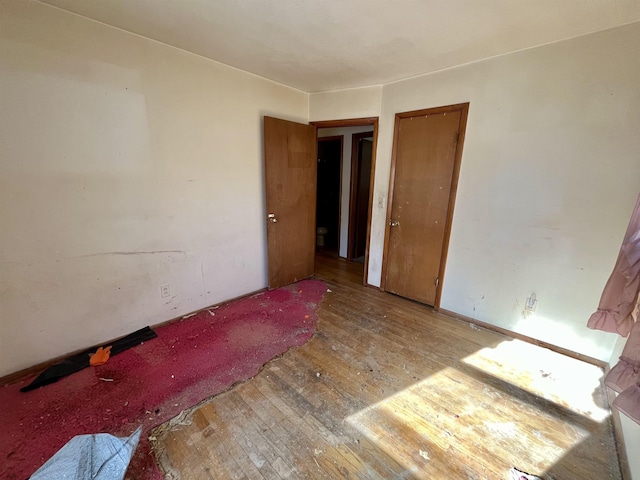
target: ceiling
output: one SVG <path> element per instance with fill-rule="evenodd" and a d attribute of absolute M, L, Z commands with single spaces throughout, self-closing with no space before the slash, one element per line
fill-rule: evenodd
<path fill-rule="evenodd" d="M 46 3 L 197 54 L 308 92 L 314 92 L 381 84 L 626 24 L 640 20 L 640 0 L 40 0 Z"/>

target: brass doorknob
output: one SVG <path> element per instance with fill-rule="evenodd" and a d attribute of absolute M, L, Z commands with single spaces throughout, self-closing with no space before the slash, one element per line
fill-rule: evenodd
<path fill-rule="evenodd" d="M 276 214 L 270 213 L 267 215 L 268 221 L 270 221 L 272 223 L 277 223 L 277 219 L 275 215 Z"/>

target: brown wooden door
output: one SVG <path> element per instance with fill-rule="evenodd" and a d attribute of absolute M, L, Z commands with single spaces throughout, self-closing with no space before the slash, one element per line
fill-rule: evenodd
<path fill-rule="evenodd" d="M 366 247 L 369 206 L 371 169 L 372 165 L 372 141 L 367 137 L 372 137 L 373 131 L 352 135 L 352 159 L 349 226 L 348 239 L 348 259 L 364 258 L 366 251 Z"/>
<path fill-rule="evenodd" d="M 390 200 L 390 212 L 387 231 L 384 290 L 431 305 L 439 306 L 439 285 L 444 269 L 453 203 L 461 150 L 460 134 L 466 120 L 466 105 L 455 106 L 397 115 L 396 120 L 395 151 Z"/>
<path fill-rule="evenodd" d="M 269 288 L 274 289 L 313 275 L 314 265 L 316 231 L 316 177 L 317 173 L 316 146 L 316 127 L 264 116 L 264 141 L 265 165 Z"/>

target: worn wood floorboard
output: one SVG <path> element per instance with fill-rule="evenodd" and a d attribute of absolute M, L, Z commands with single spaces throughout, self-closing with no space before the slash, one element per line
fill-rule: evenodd
<path fill-rule="evenodd" d="M 315 275 L 326 282 L 329 290 L 318 311 L 318 332 L 311 341 L 268 363 L 258 376 L 198 406 L 184 424 L 165 431 L 154 443 L 156 454 L 168 478 L 183 479 L 426 479 L 506 479 L 512 466 L 548 479 L 619 480 L 621 476 L 607 401 L 602 384 L 602 371 L 595 366 L 434 313 L 431 308 L 362 285 L 362 265 L 326 256 L 318 256 Z"/>

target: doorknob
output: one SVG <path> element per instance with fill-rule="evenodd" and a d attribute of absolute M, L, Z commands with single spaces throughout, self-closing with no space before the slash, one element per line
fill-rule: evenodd
<path fill-rule="evenodd" d="M 389 224 L 390 227 L 395 227 L 400 225 L 400 222 L 396 220 L 397 221 L 390 221 Z"/>
<path fill-rule="evenodd" d="M 270 213 L 267 215 L 268 221 L 270 221 L 272 223 L 277 223 L 277 219 L 274 213 Z"/>

